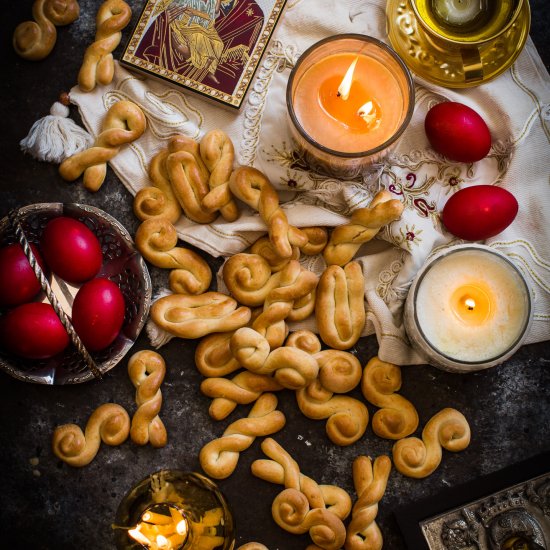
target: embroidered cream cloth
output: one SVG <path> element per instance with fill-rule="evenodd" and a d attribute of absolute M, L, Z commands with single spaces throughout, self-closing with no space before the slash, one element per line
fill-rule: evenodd
<path fill-rule="evenodd" d="M 358 256 L 365 271 L 367 323 L 363 334 L 376 333 L 381 359 L 403 365 L 424 362 L 408 345 L 402 325 L 402 307 L 410 284 L 420 266 L 433 251 L 456 241 L 442 227 L 437 216 L 448 198 L 461 187 L 478 184 L 501 185 L 513 193 L 521 206 L 514 224 L 486 243 L 506 253 L 519 267 L 532 285 L 536 316 L 526 343 L 550 340 L 550 79 L 530 39 L 514 66 L 492 82 L 461 92 L 440 88 L 416 78 L 416 105 L 413 119 L 393 155 L 359 182 L 343 182 L 292 168 L 300 158 L 289 137 L 286 114 L 285 91 L 289 72 L 301 52 L 319 39 L 339 33 L 364 33 L 386 41 L 385 0 L 324 0 L 321 7 L 316 0 L 289 0 L 240 113 L 230 112 L 154 80 L 131 74 L 117 64 L 114 83 L 86 94 L 74 87 L 70 98 L 79 107 L 85 126 L 94 135 L 98 135 L 106 109 L 123 98 L 138 102 L 147 116 L 148 128 L 144 135 L 114 158 L 110 164 L 122 182 L 132 193 L 149 184 L 147 164 L 173 134 L 182 133 L 195 138 L 214 128 L 223 128 L 234 141 L 239 164 L 253 165 L 266 173 L 278 190 L 297 193 L 281 193 L 290 223 L 300 226 L 315 225 L 334 226 L 345 222 L 353 209 L 366 205 L 377 189 L 384 186 L 407 205 L 402 219 L 385 229 L 378 239 L 363 247 Z M 488 158 L 472 165 L 449 162 L 430 149 L 422 126 L 428 108 L 444 99 L 463 102 L 477 110 L 488 123 L 494 141 Z M 244 249 L 266 231 L 258 214 L 244 208 L 241 217 L 233 224 L 219 220 L 210 225 L 197 225 L 182 217 L 176 227 L 182 239 L 215 256 L 228 256 Z M 308 267 L 320 273 L 324 266 L 321 258 L 308 258 Z M 315 328 L 313 320 L 305 325 Z"/>

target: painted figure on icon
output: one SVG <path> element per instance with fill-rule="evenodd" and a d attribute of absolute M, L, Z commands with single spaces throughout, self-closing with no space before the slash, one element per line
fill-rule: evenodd
<path fill-rule="evenodd" d="M 145 32 L 135 52 L 135 56 L 154 64 L 227 93 L 232 93 L 240 77 L 263 26 L 264 14 L 255 0 L 159 0 L 154 9 L 149 26 Z"/>

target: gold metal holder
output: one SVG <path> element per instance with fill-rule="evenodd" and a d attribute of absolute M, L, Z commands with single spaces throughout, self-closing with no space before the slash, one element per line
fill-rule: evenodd
<path fill-rule="evenodd" d="M 497 33 L 487 39 L 474 41 L 459 40 L 442 32 L 437 33 L 422 21 L 414 4 L 414 0 L 388 0 L 386 8 L 388 36 L 392 46 L 411 70 L 420 77 L 440 86 L 451 88 L 464 88 L 473 87 L 491 81 L 509 68 L 520 54 L 526 42 L 530 28 L 531 14 L 528 0 L 518 0 L 517 15 Z"/>

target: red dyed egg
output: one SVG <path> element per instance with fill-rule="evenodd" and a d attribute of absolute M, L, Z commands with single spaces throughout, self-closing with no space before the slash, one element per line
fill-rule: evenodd
<path fill-rule="evenodd" d="M 518 203 L 516 199 L 510 192 L 503 188 L 490 185 L 478 185 L 462 189 L 457 192 L 448 200 L 443 209 L 442 216 L 443 223 L 450 233 L 460 238 L 471 241 L 485 240 L 501 232 L 512 223 L 518 213 Z"/>
<path fill-rule="evenodd" d="M 23 251 L 23 248 L 17 243 L 0 248 L 0 306 L 13 306 L 25 303 L 30 301 L 41 291 L 41 287 L 29 262 Z M 31 244 L 31 248 L 41 268 L 44 269 L 44 262 L 36 246 Z"/>
<path fill-rule="evenodd" d="M 18 356 L 30 359 L 44 359 L 52 357 L 65 349 L 69 343 L 69 337 L 51 305 L 46 303 L 34 302 L 18 306 L 5 315 L 0 321 L 0 337 L 4 348 Z"/>
<path fill-rule="evenodd" d="M 110 280 L 103 278 L 96 278 L 84 284 L 79 290 L 75 297 L 72 310 L 72 323 L 75 330 L 88 350 L 97 351 L 109 346 L 117 337 L 123 324 L 125 312 L 125 305 L 124 298 L 118 286 Z"/>
<path fill-rule="evenodd" d="M 425 131 L 432 148 L 451 160 L 470 163 L 481 160 L 488 154 L 491 146 L 491 134 L 486 124 L 478 113 L 466 105 L 455 102 L 445 102 L 436 105 L 430 109 L 425 120 Z"/>
<path fill-rule="evenodd" d="M 80 283 L 92 279 L 99 272 L 103 259 L 100 243 L 92 231 L 83 223 L 73 218 L 61 216 L 51 220 L 44 229 L 40 243 L 41 250 L 46 261 L 51 270 L 64 280 L 73 283 Z"/>

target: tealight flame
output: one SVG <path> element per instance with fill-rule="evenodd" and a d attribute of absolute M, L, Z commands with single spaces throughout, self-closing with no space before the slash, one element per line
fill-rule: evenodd
<path fill-rule="evenodd" d="M 147 537 L 142 533 L 140 531 L 140 526 L 137 527 L 128 531 L 128 534 L 135 540 L 143 545 L 147 545 L 148 548 L 151 542 L 148 537 Z"/>
<path fill-rule="evenodd" d="M 474 309 L 477 303 L 472 298 L 467 298 L 464 303 L 469 311 L 475 310 Z"/>
<path fill-rule="evenodd" d="M 156 542 L 159 548 L 167 548 L 169 543 L 169 542 L 165 536 L 159 534 L 156 538 Z"/>
<path fill-rule="evenodd" d="M 356 57 L 348 69 L 338 89 L 338 97 L 340 97 L 344 100 L 348 100 L 349 96 L 352 83 L 354 71 L 359 57 Z"/>

